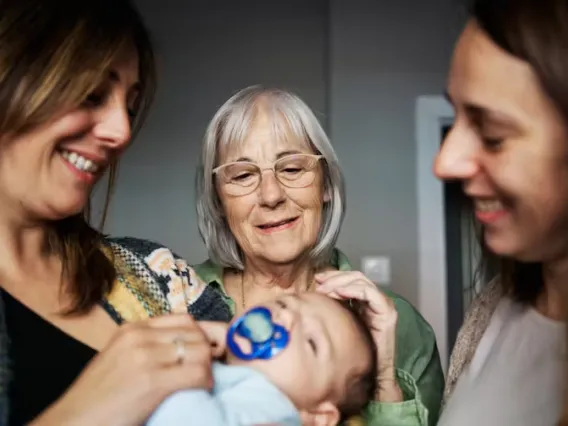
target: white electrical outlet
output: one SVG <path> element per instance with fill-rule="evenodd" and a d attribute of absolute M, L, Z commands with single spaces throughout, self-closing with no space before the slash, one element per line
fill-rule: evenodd
<path fill-rule="evenodd" d="M 367 256 L 362 258 L 362 271 L 368 279 L 378 284 L 383 285 L 389 285 L 391 281 L 390 258 L 383 256 Z"/>

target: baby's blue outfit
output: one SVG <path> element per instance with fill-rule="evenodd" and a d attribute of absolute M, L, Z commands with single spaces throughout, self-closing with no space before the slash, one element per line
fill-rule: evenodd
<path fill-rule="evenodd" d="M 256 370 L 245 366 L 230 366 L 219 363 L 213 363 L 213 371 L 214 387 L 212 392 L 201 390 L 186 390 L 177 392 L 166 399 L 151 416 L 146 425 L 151 426 L 248 426 L 267 424 L 277 424 L 281 426 L 301 426 L 299 413 L 288 397 Z"/>

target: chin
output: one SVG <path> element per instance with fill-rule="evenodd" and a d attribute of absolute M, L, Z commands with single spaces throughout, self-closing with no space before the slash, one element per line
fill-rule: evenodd
<path fill-rule="evenodd" d="M 79 199 L 63 200 L 57 203 L 50 203 L 44 211 L 45 211 L 44 219 L 56 221 L 57 220 L 61 220 L 69 217 L 74 216 L 82 212 L 85 208 L 87 204 L 87 200 L 83 198 Z"/>
<path fill-rule="evenodd" d="M 265 260 L 271 263 L 276 264 L 284 265 L 293 263 L 299 259 L 306 251 L 303 249 L 299 250 L 280 250 L 276 252 L 272 252 L 268 250 L 260 254 Z"/>
<path fill-rule="evenodd" d="M 537 262 L 542 260 L 542 257 L 537 254 L 534 249 L 535 246 L 530 244 L 525 244 L 520 241 L 513 239 L 509 239 L 501 237 L 490 238 L 486 236 L 485 241 L 487 248 L 496 255 L 512 259 L 521 262 Z"/>

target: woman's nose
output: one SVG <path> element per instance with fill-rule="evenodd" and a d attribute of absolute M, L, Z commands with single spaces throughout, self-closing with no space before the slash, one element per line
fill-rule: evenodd
<path fill-rule="evenodd" d="M 442 180 L 465 180 L 469 179 L 475 175 L 479 169 L 478 158 L 479 143 L 476 136 L 470 133 L 454 127 L 448 134 L 443 142 L 439 151 L 434 161 L 433 170 L 435 175 Z"/>
<path fill-rule="evenodd" d="M 273 171 L 269 170 L 266 170 L 261 173 L 261 181 L 259 187 L 259 195 L 261 204 L 271 208 L 275 207 L 283 201 L 285 197 L 285 193 L 283 188 L 281 184 L 277 179 Z"/>
<path fill-rule="evenodd" d="M 119 101 L 115 101 L 106 106 L 98 111 L 97 123 L 94 129 L 94 133 L 96 137 L 110 147 L 118 149 L 123 148 L 130 142 L 131 134 L 131 125 L 130 118 L 127 106 L 123 103 Z"/>

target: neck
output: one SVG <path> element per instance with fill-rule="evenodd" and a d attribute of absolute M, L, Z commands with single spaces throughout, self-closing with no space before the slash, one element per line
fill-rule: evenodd
<path fill-rule="evenodd" d="M 22 271 L 37 263 L 39 259 L 46 260 L 50 257 L 47 247 L 47 231 L 45 223 L 23 220 L 23 215 L 14 215 L 10 216 L 6 208 L 0 215 L 0 249 L 3 253 L 0 257 L 0 271 L 4 271 L 8 273 L 11 271 Z"/>
<path fill-rule="evenodd" d="M 285 265 L 277 265 L 247 260 L 243 274 L 243 280 L 259 287 L 268 288 L 278 287 L 282 289 L 286 289 L 305 290 L 313 280 L 313 271 L 308 260 Z"/>
<path fill-rule="evenodd" d="M 565 308 L 568 301 L 568 256 L 553 262 L 548 262 L 543 265 L 543 274 L 544 290 L 541 296 L 537 302 L 537 309 L 542 313 L 548 317 L 559 320 L 566 320 L 566 310 Z"/>

